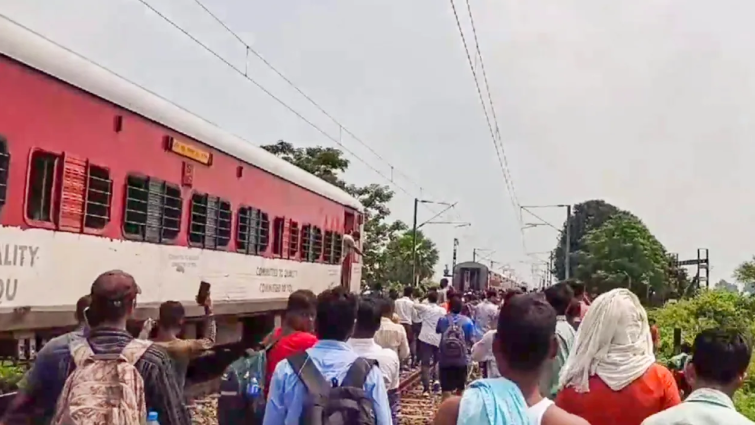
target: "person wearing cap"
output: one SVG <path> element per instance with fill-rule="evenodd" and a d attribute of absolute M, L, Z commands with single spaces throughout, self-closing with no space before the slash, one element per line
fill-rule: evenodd
<path fill-rule="evenodd" d="M 91 287 L 91 304 L 87 316 L 90 328 L 88 335 L 83 336 L 95 354 L 119 354 L 133 338 L 126 330 L 126 323 L 135 310 L 137 295 L 141 292 L 132 275 L 119 270 L 112 270 L 104 273 L 97 277 Z M 56 404 L 66 380 L 75 367 L 68 345 L 60 345 L 47 351 L 41 350 L 35 362 L 35 366 L 39 371 L 39 383 L 29 387 L 28 400 L 16 409 L 6 414 L 1 422 L 5 425 L 34 423 L 41 420 L 42 424 L 50 421 L 55 411 Z M 178 386 L 171 361 L 166 352 L 152 344 L 134 365 L 143 379 L 147 409 L 158 413 L 161 425 L 191 425 L 191 417 L 183 401 L 182 391 Z"/>

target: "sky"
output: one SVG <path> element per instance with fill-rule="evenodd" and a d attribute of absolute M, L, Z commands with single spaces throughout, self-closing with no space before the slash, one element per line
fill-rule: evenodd
<path fill-rule="evenodd" d="M 746 0 L 621 0 L 610 2 L 603 0 L 469 0 L 508 166 L 519 205 L 575 204 L 590 199 L 603 199 L 640 217 L 667 249 L 683 258 L 694 258 L 698 247 L 710 249 L 711 282 L 730 278 L 735 266 L 755 255 L 755 205 L 748 185 L 754 178 L 755 127 L 755 28 L 751 24 L 755 4 Z M 360 139 L 353 139 L 253 55 L 247 56 L 247 48 L 191 0 L 144 0 L 346 147 L 351 164 L 345 178 L 354 184 L 389 183 L 396 192 L 391 217 L 411 223 L 414 198 L 459 204 L 440 221 L 471 222 L 471 226 L 428 225 L 424 229 L 440 248 L 438 276 L 451 261 L 453 238 L 459 238 L 459 262 L 471 259 L 473 249 L 481 247 L 484 256 L 512 268 L 520 279 L 532 280 L 531 261 L 543 261 L 553 247 L 559 234 L 547 225 L 521 231 L 519 212 L 504 181 L 450 3 L 440 0 L 288 0 L 282 3 L 241 0 L 201 0 L 250 46 Z M 257 145 L 270 144 L 282 139 L 299 146 L 338 146 L 137 0 L 0 0 L 0 13 Z M 478 75 L 482 74 L 465 0 L 454 0 Z M 543 218 L 560 228 L 566 213 L 561 208 L 537 210 Z M 442 206 L 427 205 L 419 209 L 419 222 L 430 219 Z M 483 98 L 489 95 L 482 80 Z"/>

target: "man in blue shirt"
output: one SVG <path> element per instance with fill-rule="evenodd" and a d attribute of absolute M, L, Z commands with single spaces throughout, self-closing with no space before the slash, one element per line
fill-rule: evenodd
<path fill-rule="evenodd" d="M 306 351 L 310 360 L 325 379 L 336 385 L 340 385 L 349 369 L 358 356 L 346 342 L 352 333 L 356 319 L 358 301 L 357 296 L 340 287 L 336 287 L 320 294 L 317 299 L 317 313 L 315 325 L 316 334 L 319 340 L 314 346 Z M 306 397 L 306 388 L 288 361 L 281 361 L 276 367 L 272 377 L 263 425 L 299 425 L 303 411 L 303 404 Z M 364 390 L 373 403 L 377 425 L 392 425 L 390 406 L 382 373 L 377 366 L 372 368 L 365 381 Z"/>
<path fill-rule="evenodd" d="M 443 401 L 453 393 L 461 394 L 465 387 L 468 374 L 468 368 L 471 361 L 469 350 L 474 342 L 475 327 L 473 321 L 468 317 L 461 314 L 463 302 L 460 296 L 454 295 L 449 300 L 449 306 L 450 314 L 439 319 L 435 331 L 441 335 L 439 362 L 439 377 Z M 461 329 L 463 336 L 462 346 L 463 353 L 458 353 L 454 346 L 449 341 L 457 337 L 451 332 L 446 332 L 451 327 L 451 323 Z"/>

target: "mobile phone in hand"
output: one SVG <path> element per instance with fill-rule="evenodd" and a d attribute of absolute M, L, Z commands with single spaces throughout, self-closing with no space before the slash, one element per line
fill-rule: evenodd
<path fill-rule="evenodd" d="M 201 281 L 198 293 L 196 297 L 196 302 L 200 305 L 204 305 L 209 297 L 210 293 L 211 284 L 207 282 Z"/>

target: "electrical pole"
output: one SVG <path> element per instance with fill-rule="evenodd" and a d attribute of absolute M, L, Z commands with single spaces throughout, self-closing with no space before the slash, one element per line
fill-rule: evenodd
<path fill-rule="evenodd" d="M 570 229 L 571 205 L 566 205 L 567 211 L 566 227 L 565 242 L 565 278 L 567 281 L 570 277 Z"/>
<path fill-rule="evenodd" d="M 571 274 L 570 265 L 570 246 L 571 230 L 570 219 L 572 206 L 565 204 L 560 204 L 556 205 L 546 205 L 524 206 L 520 206 L 520 210 L 524 210 L 539 221 L 538 223 L 529 223 L 524 226 L 522 230 L 543 225 L 548 226 L 559 232 L 563 231 L 550 223 L 546 221 L 538 215 L 532 212 L 531 209 L 538 208 L 566 208 L 567 214 L 566 228 L 564 234 L 565 243 L 564 250 L 564 257 L 565 279 L 569 279 Z"/>
<path fill-rule="evenodd" d="M 455 206 L 457 202 L 451 204 L 443 202 L 437 202 L 415 198 L 414 202 L 412 236 L 412 281 L 411 285 L 416 286 L 418 282 L 417 269 L 417 233 L 419 228 L 427 224 L 451 224 L 460 227 L 470 226 L 472 223 L 464 222 L 443 222 L 431 221 L 433 220 L 442 214 Z M 444 205 L 447 207 L 435 215 L 430 219 L 420 224 L 417 223 L 418 215 L 418 207 L 419 203 L 428 204 L 435 204 Z"/>
<path fill-rule="evenodd" d="M 552 284 L 553 280 L 552 274 L 553 272 L 553 268 L 554 256 L 553 252 L 551 252 L 549 257 L 548 276 L 548 278 L 547 283 L 549 287 Z"/>
<path fill-rule="evenodd" d="M 413 224 L 412 247 L 412 280 L 411 285 L 416 287 L 416 252 L 417 230 L 417 221 L 419 198 L 414 198 Z"/>
<path fill-rule="evenodd" d="M 473 262 L 476 262 L 476 248 L 473 248 Z"/>
<path fill-rule="evenodd" d="M 459 244 L 459 242 L 458 238 L 454 238 L 453 245 L 453 252 L 451 273 L 453 274 L 453 272 L 455 269 L 456 264 L 457 260 L 457 248 Z"/>

